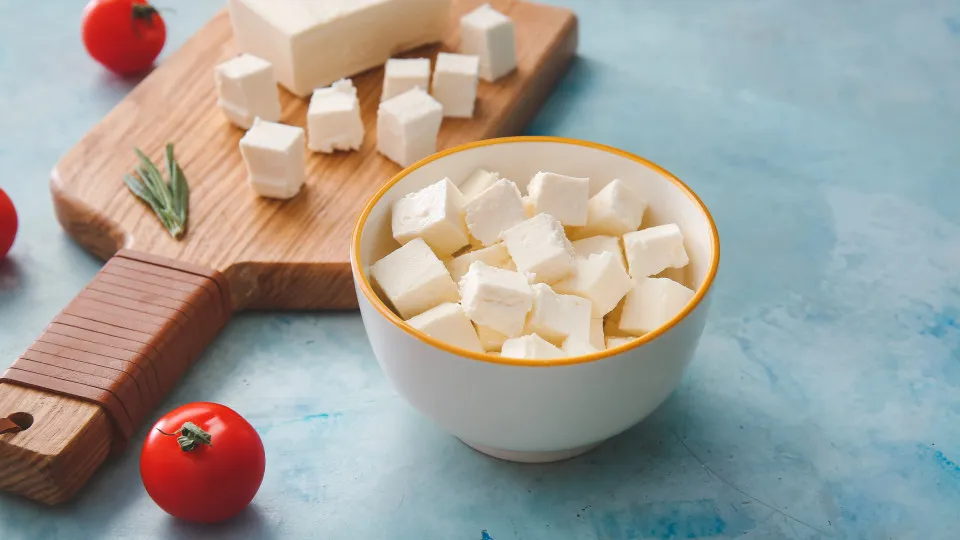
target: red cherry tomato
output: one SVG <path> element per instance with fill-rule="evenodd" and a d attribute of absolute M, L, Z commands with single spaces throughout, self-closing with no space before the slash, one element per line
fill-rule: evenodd
<path fill-rule="evenodd" d="M 18 229 L 18 220 L 15 208 L 11 200 L 4 191 L 0 188 L 0 260 L 10 251 Z"/>
<path fill-rule="evenodd" d="M 214 403 L 198 402 L 180 406 L 162 417 L 149 432 L 143 447 L 140 464 L 142 481 L 147 492 L 157 505 L 175 517 L 193 522 L 208 523 L 220 522 L 236 515 L 250 503 L 261 485 L 265 468 L 265 456 L 262 441 L 252 426 L 233 409 Z"/>
<path fill-rule="evenodd" d="M 120 75 L 129 75 L 143 72 L 150 68 L 164 46 L 166 35 L 165 23 L 157 10 L 145 0 L 90 0 L 84 10 L 82 18 L 82 39 L 89 54 L 106 68 Z"/>

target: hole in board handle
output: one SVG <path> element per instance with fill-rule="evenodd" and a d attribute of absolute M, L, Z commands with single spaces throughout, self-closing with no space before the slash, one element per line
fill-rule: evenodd
<path fill-rule="evenodd" d="M 29 429 L 35 420 L 31 414 L 22 412 L 11 413 L 7 418 L 0 418 L 0 434 L 15 433 Z"/>

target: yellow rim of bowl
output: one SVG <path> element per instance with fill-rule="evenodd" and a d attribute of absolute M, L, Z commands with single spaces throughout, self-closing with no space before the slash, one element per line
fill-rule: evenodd
<path fill-rule="evenodd" d="M 371 303 L 386 319 L 405 332 L 427 344 L 455 355 L 490 363 L 530 367 L 544 367 L 572 365 L 602 360 L 641 346 L 652 341 L 675 326 L 698 306 L 712 286 L 719 266 L 720 252 L 719 234 L 714 219 L 699 197 L 684 183 L 671 173 L 655 163 L 625 151 L 598 143 L 562 137 L 544 136 L 516 136 L 483 140 L 461 145 L 436 153 L 409 166 L 393 177 L 372 196 L 362 210 L 354 228 L 351 246 L 351 265 L 355 277 L 359 277 L 359 288 Z M 659 328 L 620 346 L 587 355 L 542 360 L 510 358 L 475 352 L 448 344 L 411 327 L 391 310 L 385 304 L 375 293 L 364 271 L 360 255 L 360 244 L 363 230 L 370 212 L 390 189 L 409 174 L 429 163 L 449 155 L 480 147 L 502 144 L 528 142 L 560 143 L 586 147 L 610 153 L 642 164 L 660 173 L 684 192 L 701 210 L 707 219 L 712 235 L 712 258 L 707 276 L 683 310 Z"/>

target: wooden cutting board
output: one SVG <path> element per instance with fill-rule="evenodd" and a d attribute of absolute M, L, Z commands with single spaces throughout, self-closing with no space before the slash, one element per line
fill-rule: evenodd
<path fill-rule="evenodd" d="M 382 82 L 382 67 L 354 77 L 367 134 L 360 152 L 308 155 L 306 186 L 288 202 L 258 198 L 249 187 L 237 143 L 244 132 L 228 123 L 217 107 L 212 67 L 238 53 L 226 11 L 219 13 L 178 51 L 168 58 L 60 160 L 52 174 L 51 187 L 57 217 L 70 236 L 101 259 L 114 258 L 6 374 L 0 392 L 0 488 L 53 504 L 71 497 L 153 408 L 237 309 L 348 309 L 357 306 L 348 260 L 351 229 L 364 201 L 401 168 L 376 152 L 376 114 Z M 515 21 L 518 70 L 495 83 L 480 82 L 476 115 L 471 119 L 443 119 L 437 150 L 476 140 L 519 133 L 538 110 L 572 59 L 577 45 L 577 19 L 569 10 L 514 0 L 488 0 Z M 158 161 L 167 142 L 172 142 L 191 188 L 189 227 L 185 238 L 173 241 L 153 214 L 126 190 L 120 179 L 136 165 L 134 146 Z M 455 0 L 450 29 L 443 44 L 416 49 L 401 56 L 434 58 L 439 51 L 457 52 L 460 16 L 485 0 Z M 283 123 L 304 127 L 308 102 L 282 90 Z M 42 381 L 55 381 L 57 391 L 46 390 Z"/>

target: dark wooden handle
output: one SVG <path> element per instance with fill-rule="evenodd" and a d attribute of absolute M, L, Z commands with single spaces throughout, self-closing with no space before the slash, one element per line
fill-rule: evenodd
<path fill-rule="evenodd" d="M 233 312 L 226 280 L 217 272 L 139 252 L 121 251 L 105 265 L 91 283 L 50 323 L 38 340 L 12 364 L 0 379 L 0 488 L 49 504 L 60 503 L 78 491 L 111 452 L 119 451 L 227 322 Z"/>

